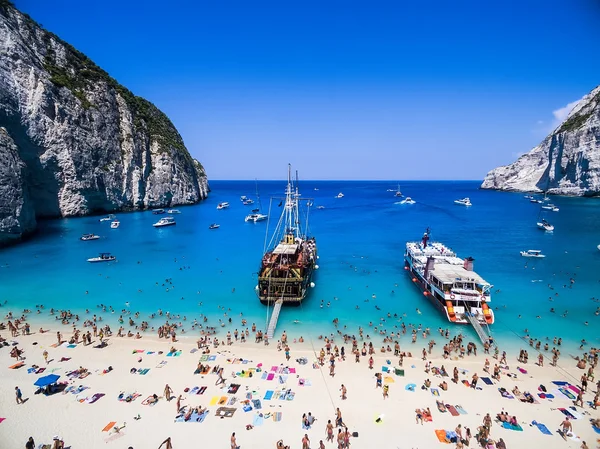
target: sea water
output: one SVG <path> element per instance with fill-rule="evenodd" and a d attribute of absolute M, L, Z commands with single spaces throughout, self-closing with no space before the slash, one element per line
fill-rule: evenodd
<path fill-rule="evenodd" d="M 598 346 L 600 317 L 595 315 L 600 295 L 600 201 L 593 199 L 551 197 L 552 202 L 560 208 L 560 212 L 542 212 L 539 204 L 532 204 L 521 194 L 479 190 L 479 182 L 401 182 L 401 191 L 416 201 L 414 205 L 402 205 L 394 195 L 397 182 L 303 181 L 299 186 L 303 198 L 314 198 L 308 219 L 310 233 L 317 238 L 319 259 L 311 290 L 301 306 L 282 309 L 276 335 L 285 330 L 293 336 L 316 337 L 337 331 L 331 322 L 338 317 L 342 331 L 357 335 L 359 325 L 378 343 L 383 330 L 389 334 L 398 330 L 402 324 L 429 327 L 435 337 L 439 328 L 450 328 L 451 334 L 462 332 L 477 340 L 469 326 L 449 324 L 412 283 L 403 266 L 404 242 L 419 240 L 428 226 L 434 240 L 450 246 L 460 257 L 475 257 L 475 270 L 492 285 L 492 304 L 497 318 L 491 332 L 503 348 L 525 347 L 524 334 L 543 340 L 562 336 L 564 349 L 574 352 L 583 338 L 591 346 Z M 207 317 L 207 325 L 217 326 L 221 334 L 241 327 L 240 315 L 264 330 L 271 310 L 260 303 L 256 295 L 257 274 L 263 251 L 280 215 L 285 181 L 212 181 L 209 198 L 196 206 L 180 207 L 176 226 L 155 228 L 151 225 L 164 215 L 154 215 L 151 211 L 117 214 L 122 225 L 115 230 L 96 216 L 43 221 L 36 236 L 23 243 L 0 251 L 0 313 L 16 313 L 43 303 L 46 312 L 31 319 L 48 322 L 48 309 L 68 309 L 85 319 L 96 313 L 115 326 L 121 310 L 140 311 L 140 317 L 155 325 L 163 324 L 165 317 L 148 318 L 160 309 L 177 315 L 190 336 L 191 320 Z M 269 222 L 246 223 L 243 218 L 259 205 L 255 192 L 259 191 L 261 211 L 270 215 Z M 118 262 L 92 264 L 85 261 L 101 252 L 112 252 Z M 544 259 L 521 258 L 519 250 L 538 249 L 548 256 Z M 552 234 L 539 230 L 535 224 L 542 215 L 556 227 Z M 78 239 L 84 232 L 100 234 L 100 240 L 84 242 Z M 470 196 L 473 207 L 454 205 L 454 200 Z M 239 199 L 242 194 L 257 201 L 245 207 Z M 102 313 L 99 304 L 112 305 L 116 313 Z M 216 210 L 218 202 L 229 201 L 229 209 Z M 219 229 L 208 229 L 211 223 L 220 223 Z M 410 332 L 401 340 L 410 342 Z M 344 198 L 334 198 L 341 191 Z"/>

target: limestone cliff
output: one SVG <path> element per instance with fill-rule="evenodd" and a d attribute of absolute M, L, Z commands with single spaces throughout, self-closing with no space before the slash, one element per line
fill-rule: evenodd
<path fill-rule="evenodd" d="M 565 120 L 541 143 L 512 164 L 494 169 L 488 173 L 481 187 L 485 189 L 538 192 L 546 191 L 550 194 L 581 196 L 600 196 L 600 85 L 576 104 Z"/>
<path fill-rule="evenodd" d="M 7 0 L 0 0 L 0 245 L 16 240 L 35 229 L 37 218 L 70 216 L 196 203 L 207 196 L 208 190 L 207 178 L 201 164 L 190 156 L 180 135 L 166 115 L 145 99 L 135 96 L 79 51 L 41 27 L 28 16 L 20 12 Z"/>

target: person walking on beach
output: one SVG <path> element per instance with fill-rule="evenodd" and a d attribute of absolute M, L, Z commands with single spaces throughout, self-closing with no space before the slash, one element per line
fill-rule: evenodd
<path fill-rule="evenodd" d="M 173 447 L 171 441 L 171 437 L 168 437 L 167 439 L 162 442 L 158 449 L 161 449 L 163 446 L 164 444 L 165 448 L 166 449 L 173 449 Z"/>
<path fill-rule="evenodd" d="M 328 422 L 326 426 L 326 437 L 327 435 L 326 441 L 329 442 L 333 442 L 334 440 L 333 430 L 333 426 L 330 419 Z"/>
<path fill-rule="evenodd" d="M 388 386 L 387 384 L 383 386 L 383 399 L 385 400 L 387 397 L 388 399 L 389 385 Z"/>
<path fill-rule="evenodd" d="M 235 433 L 236 432 L 233 432 L 230 439 L 231 449 L 238 449 L 239 447 L 237 444 Z"/>
<path fill-rule="evenodd" d="M 307 434 L 306 433 L 302 439 L 302 449 L 310 449 L 309 444 L 310 446 L 310 440 Z"/>
<path fill-rule="evenodd" d="M 478 378 L 478 377 L 477 373 L 473 373 L 475 374 L 472 377 L 471 388 L 476 389 Z"/>
<path fill-rule="evenodd" d="M 16 403 L 19 404 L 21 404 L 25 402 L 22 397 L 22 393 L 19 387 L 17 385 L 15 388 L 16 399 Z"/>
<path fill-rule="evenodd" d="M 343 425 L 342 414 L 339 408 L 340 407 L 336 408 L 336 427 L 342 427 Z"/>
<path fill-rule="evenodd" d="M 172 395 L 173 391 L 171 388 L 167 383 L 164 390 L 164 395 L 167 401 L 170 401 L 172 398 L 171 393 Z"/>
<path fill-rule="evenodd" d="M 347 390 L 343 383 L 340 388 L 341 392 L 341 398 L 342 400 L 346 400 L 347 398 Z"/>
<path fill-rule="evenodd" d="M 567 416 L 564 421 L 561 423 L 562 431 L 564 435 L 563 438 L 566 438 L 567 434 L 572 431 L 572 424 Z"/>
<path fill-rule="evenodd" d="M 33 439 L 33 437 L 29 437 L 29 438 L 25 446 L 25 449 L 35 449 L 35 443 Z"/>

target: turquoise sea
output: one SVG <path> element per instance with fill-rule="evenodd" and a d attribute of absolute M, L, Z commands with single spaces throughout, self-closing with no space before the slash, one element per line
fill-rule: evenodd
<path fill-rule="evenodd" d="M 433 240 L 443 241 L 463 257 L 475 257 L 475 270 L 494 285 L 492 300 L 497 319 L 491 330 L 502 347 L 518 348 L 525 328 L 536 338 L 562 336 L 564 347 L 573 353 L 583 337 L 592 346 L 598 346 L 600 317 L 595 315 L 600 294 L 600 201 L 592 199 L 552 197 L 560 211 L 543 214 L 557 228 L 550 235 L 535 227 L 541 206 L 532 204 L 520 194 L 478 190 L 479 182 L 401 182 L 402 191 L 417 201 L 415 205 L 398 205 L 390 189 L 396 189 L 396 182 L 300 181 L 302 196 L 315 198 L 310 217 L 310 230 L 317 239 L 320 267 L 313 280 L 316 285 L 301 307 L 283 309 L 277 334 L 285 330 L 292 335 L 314 336 L 335 332 L 331 321 L 336 317 L 354 334 L 361 324 L 372 337 L 378 332 L 367 327 L 370 321 L 391 333 L 402 321 L 435 329 L 450 327 L 452 333 L 472 331 L 464 326 L 449 324 L 415 287 L 402 267 L 405 241 L 420 239 L 425 229 L 430 226 Z M 122 226 L 115 230 L 97 217 L 73 218 L 42 222 L 39 233 L 24 243 L 0 251 L 0 301 L 2 314 L 42 305 L 81 313 L 87 308 L 115 325 L 121 308 L 141 312 L 141 319 L 160 309 L 192 319 L 206 314 L 212 326 L 233 317 L 225 329 L 241 328 L 239 314 L 265 328 L 268 309 L 260 304 L 253 289 L 267 234 L 267 222 L 245 224 L 244 218 L 253 206 L 241 205 L 240 194 L 255 198 L 255 181 L 212 181 L 210 197 L 199 205 L 180 208 L 176 226 L 156 229 L 151 225 L 160 218 L 149 211 L 117 214 Z M 271 202 L 271 231 L 280 213 L 279 200 L 268 200 L 283 195 L 285 181 L 258 182 L 264 212 Z M 90 264 L 85 260 L 107 250 L 117 256 L 118 263 Z M 548 256 L 543 260 L 522 259 L 519 250 L 540 249 Z M 102 239 L 83 243 L 78 238 L 84 233 L 98 233 Z M 453 200 L 468 196 L 474 205 L 468 208 L 453 204 Z M 112 305 L 117 312 L 113 315 L 100 313 L 99 304 Z M 216 210 L 218 202 L 230 201 L 230 209 Z M 33 316 L 34 321 L 52 320 L 47 314 Z M 207 229 L 213 221 L 222 225 L 216 230 Z M 152 324 L 162 323 L 164 319 L 153 319 Z M 342 191 L 345 198 L 333 198 Z"/>

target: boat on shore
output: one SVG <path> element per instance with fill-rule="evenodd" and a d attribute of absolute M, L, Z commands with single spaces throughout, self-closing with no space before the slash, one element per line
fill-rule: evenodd
<path fill-rule="evenodd" d="M 87 262 L 92 263 L 106 262 L 115 261 L 116 259 L 117 258 L 109 253 L 100 253 L 98 257 L 91 258 L 87 259 Z"/>
<path fill-rule="evenodd" d="M 419 242 L 407 242 L 405 254 L 405 269 L 409 274 L 413 282 L 439 311 L 452 323 L 469 324 L 469 315 L 482 325 L 489 325 L 494 323 L 495 318 L 493 310 L 489 307 L 492 286 L 473 270 L 474 259 L 470 257 L 463 259 L 459 258 L 450 248 L 439 242 L 430 242 L 430 233 L 428 229 Z"/>
<path fill-rule="evenodd" d="M 456 200 L 453 202 L 457 205 L 467 206 L 468 207 L 473 205 L 468 197 L 464 197 L 466 198 Z"/>
<path fill-rule="evenodd" d="M 307 198 L 300 199 L 297 180 L 293 184 L 291 176 L 291 166 L 288 166 L 288 179 L 282 213 L 261 261 L 256 289 L 260 302 L 267 305 L 280 301 L 285 305 L 300 305 L 306 296 L 310 287 L 315 287 L 311 281 L 314 271 L 318 268 L 316 239 L 308 235 L 308 214 L 303 215 L 300 206 L 300 201 L 307 201 L 306 209 L 311 200 Z"/>
<path fill-rule="evenodd" d="M 80 237 L 80 240 L 84 241 L 88 241 L 100 239 L 100 236 L 93 234 L 85 234 Z"/>
<path fill-rule="evenodd" d="M 157 222 L 153 224 L 153 227 L 157 227 L 156 228 L 176 225 L 176 220 L 172 217 L 163 217 Z"/>
<path fill-rule="evenodd" d="M 538 258 L 543 258 L 547 257 L 543 254 L 542 254 L 541 250 L 529 250 L 525 251 L 520 251 L 521 257 Z"/>
<path fill-rule="evenodd" d="M 221 210 L 224 209 L 229 208 L 230 204 L 227 202 L 222 202 L 217 205 L 217 210 Z"/>

